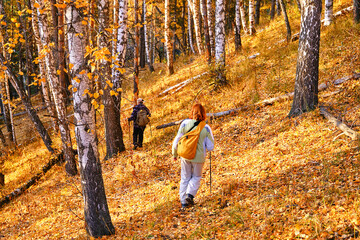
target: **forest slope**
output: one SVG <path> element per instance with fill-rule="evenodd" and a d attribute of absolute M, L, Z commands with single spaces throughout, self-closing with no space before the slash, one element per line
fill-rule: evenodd
<path fill-rule="evenodd" d="M 208 74 L 200 77 L 176 93 L 158 96 L 163 90 L 209 70 L 202 57 L 181 57 L 177 62 L 174 75 L 170 77 L 164 75 L 165 67 L 162 63 L 155 66 L 156 72 L 152 74 L 145 70 L 141 72 L 140 95 L 152 112 L 152 122 L 145 132 L 145 148 L 135 151 L 131 150 L 130 134 L 126 119 L 130 115 L 129 102 L 124 99 L 122 121 L 127 150 L 116 157 L 102 162 L 103 175 L 110 212 L 117 234 L 104 239 L 264 239 L 272 238 L 279 239 L 309 238 L 314 239 L 347 239 L 359 237 L 360 221 L 360 170 L 359 142 L 352 141 L 324 118 L 318 110 L 291 119 L 287 118 L 291 105 L 291 100 L 282 101 L 266 107 L 255 107 L 252 103 L 293 91 L 296 70 L 297 42 L 288 43 L 278 42 L 285 38 L 285 27 L 280 16 L 272 22 L 263 24 L 256 37 L 245 36 L 242 40 L 244 48 L 241 53 L 234 53 L 231 45 L 234 39 L 229 39 L 227 62 L 229 86 L 217 91 L 208 86 L 211 81 Z M 63 166 L 55 166 L 35 185 L 25 193 L 0 209 L 0 238 L 9 239 L 86 239 L 83 216 L 83 200 L 81 194 L 79 177 L 67 177 Z M 178 197 L 178 188 L 180 177 L 180 164 L 171 157 L 171 144 L 177 130 L 177 126 L 156 130 L 154 126 L 186 118 L 193 101 L 200 101 L 209 112 L 219 112 L 248 105 L 248 109 L 229 116 L 208 120 L 215 136 L 216 146 L 211 156 L 212 164 L 212 192 L 209 191 L 210 177 L 209 163 L 205 166 L 202 183 L 193 208 L 181 212 Z M 320 83 L 331 81 L 360 71 L 360 26 L 354 26 L 350 14 L 337 18 L 333 25 L 322 29 L 320 55 Z M 25 116 L 17 119 L 23 145 L 2 160 L 2 170 L 6 177 L 6 185 L 0 189 L 2 197 L 29 179 L 49 160 L 49 155 L 40 141 L 24 142 L 33 135 L 31 126 Z M 360 85 L 358 80 L 350 80 L 341 85 L 329 87 L 326 91 L 320 93 L 320 104 L 328 107 L 328 111 L 359 132 L 360 102 Z M 293 31 L 298 30 L 300 17 L 295 8 L 289 8 Z M 99 121 L 100 150 L 103 157 L 105 147 L 101 121 Z M 131 99 L 131 81 L 124 88 L 124 97 Z M 344 4 L 337 4 L 335 11 L 348 6 Z M 260 52 L 256 58 L 247 58 Z M 60 146 L 58 139 L 54 144 Z"/>

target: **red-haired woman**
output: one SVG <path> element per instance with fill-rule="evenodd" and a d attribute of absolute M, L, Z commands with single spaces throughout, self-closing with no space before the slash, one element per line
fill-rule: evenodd
<path fill-rule="evenodd" d="M 203 168 L 206 156 L 206 151 L 212 151 L 214 147 L 214 138 L 211 129 L 208 125 L 204 123 L 200 124 L 201 122 L 206 120 L 206 115 L 205 108 L 200 104 L 195 104 L 192 108 L 190 118 L 183 121 L 180 126 L 177 135 L 173 142 L 172 151 L 175 161 L 178 156 L 177 147 L 178 149 L 178 143 L 181 137 L 188 132 L 194 130 L 199 127 L 198 125 L 205 125 L 200 132 L 199 139 L 196 148 L 196 156 L 192 159 L 186 159 L 180 156 L 181 162 L 181 169 L 180 196 L 180 200 L 182 207 L 186 207 L 190 206 L 194 204 L 194 198 L 200 186 L 200 182 Z"/>

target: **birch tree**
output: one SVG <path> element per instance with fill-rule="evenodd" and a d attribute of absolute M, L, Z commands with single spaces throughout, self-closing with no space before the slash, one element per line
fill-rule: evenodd
<path fill-rule="evenodd" d="M 174 73 L 173 62 L 173 46 L 171 42 L 171 31 L 170 10 L 170 6 L 169 1 L 171 0 L 165 0 L 165 41 L 167 57 L 167 64 L 168 74 L 171 75 Z"/>
<path fill-rule="evenodd" d="M 255 13 L 254 4 L 254 0 L 249 0 L 249 33 L 250 35 L 254 35 L 255 33 Z"/>
<path fill-rule="evenodd" d="M 139 30 L 139 18 L 138 20 L 139 7 L 138 0 L 134 0 L 134 23 L 135 33 L 134 52 L 134 77 L 133 81 L 134 89 L 133 87 L 134 99 L 133 98 L 135 106 L 137 101 L 137 100 L 139 97 L 139 51 L 140 45 L 139 47 L 140 42 L 139 35 L 140 35 Z"/>
<path fill-rule="evenodd" d="M 194 29 L 195 33 L 195 37 L 198 50 L 198 52 L 201 56 L 202 52 L 202 45 L 200 29 L 199 22 L 199 0 L 188 0 L 188 4 L 192 13 L 193 19 Z"/>
<path fill-rule="evenodd" d="M 67 36 L 69 51 L 69 63 L 73 66 L 70 73 L 72 78 L 73 94 L 74 116 L 76 120 L 75 134 L 77 142 L 81 181 L 84 204 L 85 227 L 88 234 L 92 237 L 100 237 L 106 235 L 111 235 L 115 233 L 114 227 L 111 221 L 105 193 L 101 167 L 98 150 L 94 107 L 91 103 L 91 98 L 86 92 L 93 88 L 90 80 L 87 75 L 89 72 L 85 55 L 88 38 L 86 31 L 86 26 L 82 24 L 83 16 L 86 16 L 86 7 L 82 6 L 78 6 L 75 2 L 70 2 L 66 10 L 66 19 L 68 30 Z"/>
<path fill-rule="evenodd" d="M 211 0 L 207 0 L 207 14 L 208 20 L 209 36 L 210 40 L 211 50 L 212 55 L 216 54 L 215 53 L 215 42 L 214 35 L 215 30 L 214 26 L 215 16 L 214 10 L 215 10 L 213 6 L 213 1 Z"/>
<path fill-rule="evenodd" d="M 188 8 L 188 37 L 189 41 L 188 42 L 191 50 L 194 55 L 196 53 L 193 45 L 192 28 L 192 24 L 191 15 L 192 17 L 189 5 Z"/>
<path fill-rule="evenodd" d="M 240 0 L 239 4 L 240 12 L 240 13 L 242 24 L 243 29 L 245 33 L 248 33 L 249 32 L 247 28 L 246 15 L 245 9 L 244 6 L 244 0 Z"/>
<path fill-rule="evenodd" d="M 318 86 L 319 64 L 320 31 L 321 23 L 321 12 L 322 4 L 321 0 L 302 0 L 301 25 L 299 41 L 297 64 L 295 84 L 294 97 L 292 107 L 288 116 L 296 116 L 308 111 L 315 109 L 318 103 Z"/>
<path fill-rule="evenodd" d="M 45 56 L 45 63 L 47 74 L 52 91 L 56 110 L 57 111 L 59 128 L 60 131 L 65 161 L 66 162 L 65 167 L 66 171 L 69 175 L 74 176 L 77 174 L 77 170 L 74 153 L 72 147 L 72 143 L 67 115 L 65 99 L 62 89 L 62 87 L 56 72 L 57 72 L 56 63 L 53 53 L 58 51 L 53 50 L 55 44 L 51 41 L 46 12 L 45 2 L 38 0 L 39 7 L 37 8 L 37 12 L 39 23 L 40 36 L 43 48 L 42 52 Z"/>
<path fill-rule="evenodd" d="M 106 159 L 112 157 L 120 152 L 125 150 L 122 131 L 120 123 L 120 115 L 116 108 L 115 101 L 114 102 L 113 96 L 118 95 L 117 89 L 114 89 L 114 85 L 111 81 L 111 69 L 110 65 L 111 61 L 110 46 L 110 40 L 107 34 L 107 30 L 105 30 L 109 28 L 109 4 L 110 6 L 109 0 L 98 0 L 99 24 L 99 48 L 102 53 L 99 65 L 99 69 L 100 81 L 102 86 L 103 94 L 102 99 L 104 107 L 105 136 L 106 140 Z"/>
<path fill-rule="evenodd" d="M 146 0 L 143 0 L 143 15 L 144 31 L 145 47 L 146 61 L 149 67 L 150 72 L 154 72 L 155 71 L 150 58 L 149 41 L 149 39 L 148 26 L 146 17 L 147 13 L 147 7 Z"/>
<path fill-rule="evenodd" d="M 204 31 L 205 38 L 206 52 L 207 58 L 209 65 L 211 62 L 211 54 L 212 56 L 211 48 L 209 32 L 208 17 L 207 4 L 206 0 L 201 0 L 202 6 L 203 17 Z"/>
<path fill-rule="evenodd" d="M 225 74 L 225 0 L 216 0 L 215 31 L 215 61 L 216 67 L 215 65 L 216 77 L 216 87 L 223 85 L 225 85 L 227 82 Z"/>
<path fill-rule="evenodd" d="M 238 51 L 241 49 L 241 37 L 240 35 L 241 25 L 240 6 L 240 0 L 236 0 L 235 11 L 235 50 Z"/>
<path fill-rule="evenodd" d="M 325 10 L 324 25 L 327 26 L 331 24 L 333 20 L 333 0 L 325 0 Z"/>
<path fill-rule="evenodd" d="M 5 79 L 0 80 L 0 91 L 2 99 L 3 109 L 3 115 L 4 121 L 7 131 L 9 140 L 12 142 L 14 142 L 15 136 L 13 136 L 13 125 L 11 119 L 12 111 L 10 103 L 10 98 L 9 98 L 7 93 L 7 89 L 6 85 L 8 85 L 6 76 Z"/>

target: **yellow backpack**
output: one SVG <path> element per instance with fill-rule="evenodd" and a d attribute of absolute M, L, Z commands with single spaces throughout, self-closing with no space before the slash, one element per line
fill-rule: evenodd
<path fill-rule="evenodd" d="M 200 122 L 195 122 L 194 126 L 184 135 L 180 138 L 178 143 L 177 150 L 178 155 L 186 159 L 190 160 L 195 158 L 198 140 L 199 140 L 199 136 L 201 131 L 204 127 L 206 123 L 205 124 L 205 120 Z M 191 131 L 197 124 L 198 126 L 195 130 Z"/>

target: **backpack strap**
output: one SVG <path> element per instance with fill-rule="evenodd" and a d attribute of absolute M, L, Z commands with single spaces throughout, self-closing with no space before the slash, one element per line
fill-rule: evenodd
<path fill-rule="evenodd" d="M 202 121 L 196 121 L 192 127 L 191 126 L 190 130 L 185 133 L 185 134 L 189 132 L 195 127 L 198 125 L 200 125 L 198 124 Z"/>

